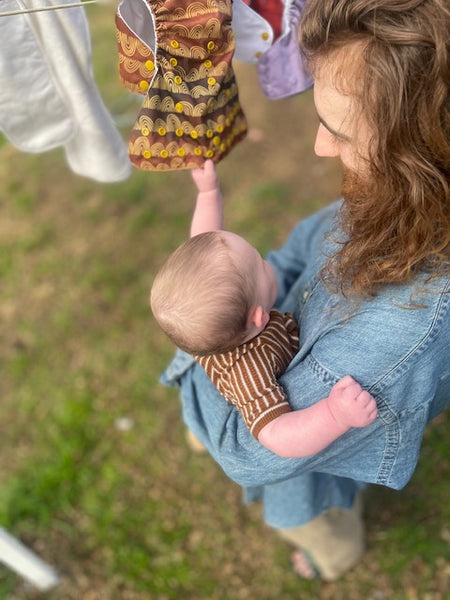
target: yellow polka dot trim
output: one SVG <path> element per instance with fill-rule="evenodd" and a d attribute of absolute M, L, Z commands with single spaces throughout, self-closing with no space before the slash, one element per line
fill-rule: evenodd
<path fill-rule="evenodd" d="M 166 134 L 166 129 L 163 127 L 159 127 L 158 130 L 158 134 L 161 136 L 165 136 Z"/>
<path fill-rule="evenodd" d="M 208 85 L 210 86 L 214 86 L 216 82 L 216 79 L 213 77 L 209 77 L 207 80 Z"/>
<path fill-rule="evenodd" d="M 175 84 L 180 85 L 181 85 L 183 80 L 182 79 L 180 76 L 175 76 L 174 79 Z"/>
<path fill-rule="evenodd" d="M 207 43 L 207 49 L 211 51 L 212 50 L 217 46 L 215 44 L 212 40 Z"/>
<path fill-rule="evenodd" d="M 165 149 L 163 149 L 162 151 L 161 149 L 160 156 L 163 158 L 167 158 L 169 155 L 168 151 Z"/>
<path fill-rule="evenodd" d="M 143 80 L 142 79 L 139 83 L 140 90 L 147 91 L 149 87 L 149 83 L 147 81 Z"/>
<path fill-rule="evenodd" d="M 149 60 L 145 62 L 145 66 L 147 70 L 152 71 L 155 69 L 155 66 L 153 61 L 151 60 Z"/>
<path fill-rule="evenodd" d="M 215 155 L 214 154 L 213 150 L 207 150 L 207 153 L 206 151 L 205 155 L 207 158 L 211 158 Z"/>
<path fill-rule="evenodd" d="M 181 128 L 177 128 L 175 131 L 176 136 L 180 137 L 183 136 L 183 129 Z"/>
<path fill-rule="evenodd" d="M 183 112 L 183 104 L 180 102 L 179 102 L 175 104 L 175 107 L 174 107 L 177 112 Z"/>
<path fill-rule="evenodd" d="M 179 46 L 179 44 L 177 40 L 171 40 L 170 43 L 171 47 L 175 49 L 177 49 Z"/>
<path fill-rule="evenodd" d="M 192 139 L 196 139 L 198 138 L 198 134 L 197 131 L 193 130 L 190 133 L 190 135 Z"/>
<path fill-rule="evenodd" d="M 147 127 L 143 127 L 141 131 L 142 135 L 144 136 L 148 136 L 150 132 L 150 131 Z"/>
<path fill-rule="evenodd" d="M 178 62 L 176 58 L 172 57 L 169 60 L 170 65 L 173 67 L 177 66 Z"/>
<path fill-rule="evenodd" d="M 194 154 L 198 156 L 200 156 L 202 153 L 202 149 L 198 147 L 194 148 Z"/>
<path fill-rule="evenodd" d="M 178 156 L 183 157 L 184 157 L 186 153 L 184 149 L 183 148 L 179 148 L 177 151 Z"/>
<path fill-rule="evenodd" d="M 142 154 L 145 159 L 147 159 L 151 158 L 152 155 L 150 151 L 149 150 L 145 150 Z"/>
<path fill-rule="evenodd" d="M 208 59 L 204 61 L 204 67 L 208 69 L 212 67 L 212 61 Z"/>

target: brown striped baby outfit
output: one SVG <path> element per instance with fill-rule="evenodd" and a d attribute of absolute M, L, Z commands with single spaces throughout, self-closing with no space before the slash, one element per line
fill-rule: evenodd
<path fill-rule="evenodd" d="M 262 428 L 275 418 L 291 410 L 284 391 L 277 381 L 278 377 L 282 375 L 299 349 L 299 337 L 296 321 L 290 313 L 283 314 L 276 310 L 271 310 L 269 323 L 258 336 L 230 351 L 219 354 L 203 356 L 196 356 L 196 360 L 201 364 L 212 381 L 222 395 L 240 410 L 246 424 L 256 440 Z"/>

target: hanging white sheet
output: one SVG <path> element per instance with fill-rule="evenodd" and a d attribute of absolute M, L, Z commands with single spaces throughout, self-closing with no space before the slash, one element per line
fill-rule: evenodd
<path fill-rule="evenodd" d="M 77 174 L 103 182 L 122 181 L 130 175 L 131 168 L 125 144 L 104 104 L 94 79 L 91 57 L 91 44 L 88 24 L 83 6 L 23 14 L 0 17 L 0 128 L 15 147 L 24 152 L 43 152 L 63 145 L 69 166 Z M 25 10 L 37 7 L 32 0 L 1 0 L 1 11 Z M 60 5 L 74 0 L 39 0 L 39 6 Z"/>

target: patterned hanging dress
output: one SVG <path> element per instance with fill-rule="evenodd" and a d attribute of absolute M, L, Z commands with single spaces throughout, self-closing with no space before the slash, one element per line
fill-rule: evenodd
<path fill-rule="evenodd" d="M 131 161 L 136 167 L 145 170 L 163 170 L 190 169 L 201 166 L 207 158 L 219 162 L 246 135 L 246 120 L 239 103 L 237 85 L 231 63 L 235 45 L 231 22 L 231 0 L 123 0 L 116 13 L 116 26 L 119 54 L 119 72 L 123 85 L 134 92 L 146 93 L 145 99 L 130 135 L 128 150 Z M 124 13 L 137 15 L 141 28 L 153 29 L 153 31 L 131 31 L 121 13 L 121 5 Z M 153 37 L 154 44 L 147 42 Z"/>

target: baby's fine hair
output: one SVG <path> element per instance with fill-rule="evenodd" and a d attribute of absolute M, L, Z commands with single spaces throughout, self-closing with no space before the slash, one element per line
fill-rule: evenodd
<path fill-rule="evenodd" d="M 251 273 L 247 272 L 245 265 L 237 264 L 227 243 L 220 231 L 213 231 L 194 236 L 174 251 L 156 275 L 151 289 L 150 302 L 154 316 L 160 327 L 179 348 L 194 355 L 204 355 L 228 351 L 244 341 L 247 327 L 247 319 L 251 309 L 254 293 L 254 281 Z"/>

